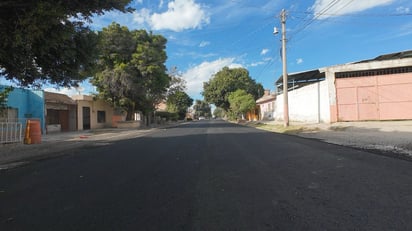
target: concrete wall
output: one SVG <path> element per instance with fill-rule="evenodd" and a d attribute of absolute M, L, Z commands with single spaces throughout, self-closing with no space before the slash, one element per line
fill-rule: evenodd
<path fill-rule="evenodd" d="M 289 114 L 289 120 L 294 121 L 310 123 L 317 123 L 322 122 L 329 123 L 330 121 L 329 97 L 328 82 L 327 81 L 322 81 L 291 91 L 290 90 L 288 94 Z M 277 96 L 275 107 L 275 120 L 283 120 L 283 109 L 284 99 L 283 94 Z"/>
<path fill-rule="evenodd" d="M 46 129 L 45 128 L 45 111 L 44 92 L 41 90 L 31 90 L 19 88 L 14 88 L 14 90 L 9 94 L 8 98 L 7 105 L 12 108 L 16 108 L 18 111 L 18 117 L 19 121 L 25 125 L 26 119 L 31 118 L 35 118 L 40 119 L 42 133 L 45 133 Z M 5 86 L 0 86 L 0 91 L 4 90 Z"/>

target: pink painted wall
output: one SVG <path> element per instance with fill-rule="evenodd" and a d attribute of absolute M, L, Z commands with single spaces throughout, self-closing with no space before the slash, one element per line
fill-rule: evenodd
<path fill-rule="evenodd" d="M 366 77 L 344 78 L 336 79 L 337 109 L 338 121 L 378 120 L 391 120 L 412 119 L 412 73 L 406 73 L 404 74 L 396 74 Z"/>

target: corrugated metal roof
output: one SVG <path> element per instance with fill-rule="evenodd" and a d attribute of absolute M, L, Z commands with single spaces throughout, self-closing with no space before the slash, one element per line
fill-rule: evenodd
<path fill-rule="evenodd" d="M 409 51 L 405 51 L 393 53 L 381 55 L 376 57 L 376 58 L 360 61 L 354 63 L 363 63 L 377 61 L 381 61 L 397 59 L 408 58 L 412 58 L 412 50 L 407 50 Z"/>
<path fill-rule="evenodd" d="M 304 72 L 294 73 L 288 74 L 288 85 L 290 85 L 302 83 L 306 83 L 317 82 L 325 79 L 325 74 L 324 72 L 320 72 L 317 68 L 316 70 L 312 70 Z M 283 84 L 283 76 L 281 76 L 276 82 L 276 83 L 278 86 L 282 86 Z"/>

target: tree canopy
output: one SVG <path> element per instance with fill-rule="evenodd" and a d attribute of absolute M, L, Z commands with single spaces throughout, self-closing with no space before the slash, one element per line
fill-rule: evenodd
<path fill-rule="evenodd" d="M 83 80 L 92 73 L 97 52 L 96 47 L 97 35 L 86 26 L 84 22 L 90 22 L 93 14 L 102 14 L 106 11 L 117 10 L 124 12 L 133 10 L 126 6 L 132 0 L 110 0 L 92 1 L 74 0 L 66 1 L 44 0 L 15 0 L 11 1 L 1 1 L 0 6 L 0 72 L 6 79 L 13 80 L 24 86 L 39 85 L 44 81 L 62 86 L 76 86 L 78 82 Z"/>
<path fill-rule="evenodd" d="M 222 108 L 218 107 L 217 106 L 213 112 L 213 116 L 219 118 L 224 118 L 226 115 L 225 109 L 224 111 Z"/>
<path fill-rule="evenodd" d="M 181 77 L 181 73 L 177 70 L 177 67 L 173 67 L 169 70 L 170 84 L 167 93 L 168 96 L 171 95 L 175 94 L 177 92 L 182 92 L 186 91 L 186 81 Z"/>
<path fill-rule="evenodd" d="M 197 118 L 201 116 L 210 117 L 212 115 L 211 110 L 210 104 L 207 103 L 207 102 L 199 100 L 196 100 L 194 105 L 193 108 L 195 112 L 195 117 L 197 117 Z"/>
<path fill-rule="evenodd" d="M 254 97 L 252 95 L 241 89 L 239 89 L 234 92 L 230 93 L 228 98 L 229 100 L 231 113 L 237 118 L 241 118 L 243 119 L 245 114 L 249 111 L 255 108 L 256 104 Z"/>
<path fill-rule="evenodd" d="M 188 95 L 184 92 L 180 91 L 178 91 L 168 96 L 166 103 L 167 105 L 167 111 L 174 113 L 178 113 L 179 119 L 184 119 L 186 115 L 187 109 L 192 105 L 193 101 L 193 99 Z"/>
<path fill-rule="evenodd" d="M 185 92 L 186 88 L 186 82 L 181 76 L 176 67 L 170 69 L 168 74 L 170 78 L 170 83 L 167 92 L 167 101 L 166 99 L 167 111 L 169 112 L 178 114 L 178 119 L 185 119 L 187 110 L 193 103 L 193 99 Z"/>
<path fill-rule="evenodd" d="M 248 93 L 252 95 L 255 100 L 261 97 L 264 93 L 263 87 L 260 83 L 256 83 L 249 75 L 248 69 L 240 68 L 236 68 L 232 69 L 225 67 L 213 76 L 209 81 L 204 83 L 203 92 L 204 97 L 207 102 L 212 103 L 221 108 L 227 111 L 230 109 L 229 94 L 239 89 L 245 90 Z"/>
<path fill-rule="evenodd" d="M 9 94 L 13 91 L 14 88 L 12 87 L 4 87 L 0 86 L 0 116 L 1 116 L 2 111 L 7 108 L 7 103 Z"/>
<path fill-rule="evenodd" d="M 117 106 L 127 109 L 129 119 L 137 108 L 146 115 L 154 110 L 156 104 L 165 98 L 170 79 L 166 72 L 165 64 L 167 57 L 165 49 L 167 40 L 162 36 L 149 33 L 144 30 L 137 30 L 129 31 L 127 27 L 123 27 L 113 22 L 109 27 L 105 28 L 99 34 L 99 50 L 100 50 L 96 74 L 91 81 L 97 88 L 101 97 Z"/>

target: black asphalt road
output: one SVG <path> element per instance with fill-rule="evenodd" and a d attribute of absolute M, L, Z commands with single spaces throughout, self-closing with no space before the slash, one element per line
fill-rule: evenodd
<path fill-rule="evenodd" d="M 162 129 L 143 137 L 109 143 L 101 143 L 92 148 L 68 151 L 69 155 L 37 162 L 18 168 L 0 172 L 0 230 L 55 230 L 262 230 L 412 230 L 412 162 L 387 157 L 339 146 L 324 143 L 314 140 L 266 132 L 221 121 L 198 121 L 166 129 Z"/>

